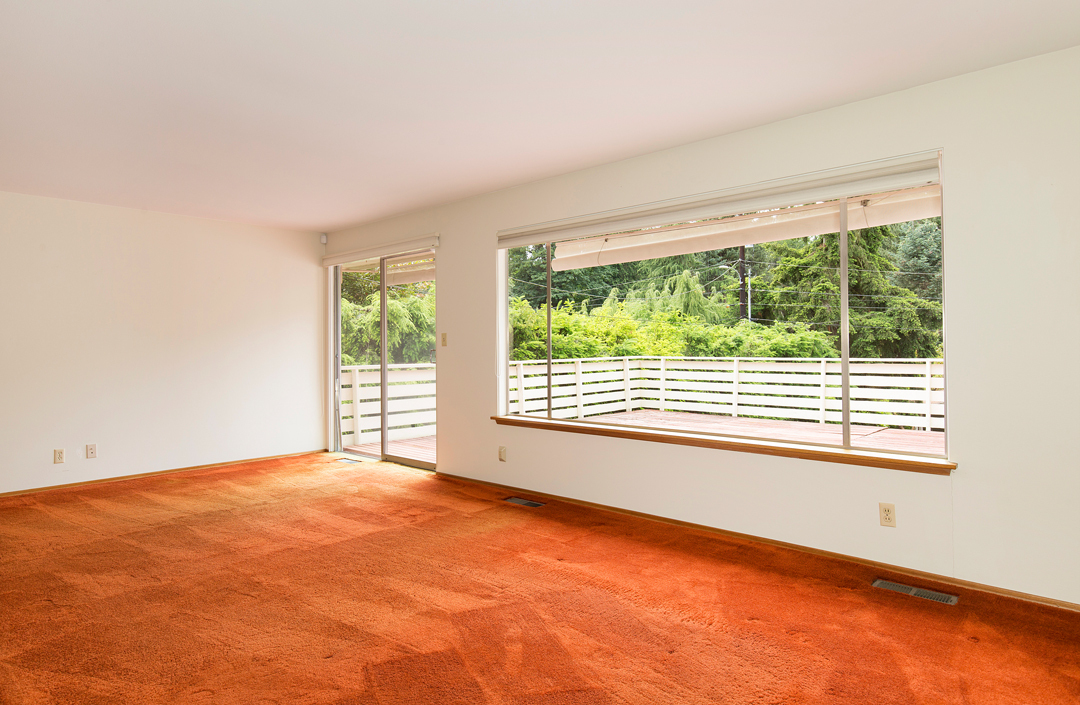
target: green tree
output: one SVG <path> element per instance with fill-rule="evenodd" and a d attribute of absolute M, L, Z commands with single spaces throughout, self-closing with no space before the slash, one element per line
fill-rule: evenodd
<path fill-rule="evenodd" d="M 379 273 L 375 272 L 342 272 L 341 292 L 342 298 L 356 305 L 364 305 L 372 294 L 377 294 L 379 290 Z"/>
<path fill-rule="evenodd" d="M 585 303 L 590 307 L 601 305 L 612 288 L 625 287 L 625 283 L 636 279 L 638 272 L 637 263 L 624 264 L 552 272 L 552 304 L 557 305 L 566 302 Z M 547 273 L 545 246 L 536 245 L 509 249 L 509 298 L 525 298 L 534 308 L 546 302 Z"/>
<path fill-rule="evenodd" d="M 746 248 L 751 321 L 740 322 L 738 263 L 738 248 L 675 256 L 627 264 L 552 273 L 553 354 L 557 357 L 681 354 L 729 356 L 756 350 L 768 357 L 833 355 L 839 350 L 840 306 L 839 237 L 833 234 L 761 244 Z M 849 232 L 849 314 L 853 357 L 929 357 L 941 355 L 940 226 L 938 218 L 899 226 L 871 228 Z M 525 360 L 546 358 L 546 266 L 543 246 L 511 249 L 511 296 L 527 305 L 511 305 L 514 354 Z M 587 319 L 629 320 L 636 328 L 609 331 Z M 909 287 L 918 275 L 918 292 Z"/>
<path fill-rule="evenodd" d="M 388 350 L 390 363 L 416 363 L 433 361 L 436 341 L 435 318 L 435 285 L 426 281 L 417 285 L 405 285 L 392 287 L 388 290 L 387 307 Z M 376 286 L 376 291 L 369 294 L 361 305 L 343 297 L 341 303 L 341 340 L 343 365 L 364 364 L 379 364 L 381 323 L 379 293 Z"/>
<path fill-rule="evenodd" d="M 942 299 L 942 238 L 940 217 L 933 218 L 890 226 L 899 239 L 893 259 L 898 271 L 891 276 L 892 283 L 908 289 L 921 298 L 938 301 Z"/>
<path fill-rule="evenodd" d="M 827 335 L 803 325 L 777 327 L 742 321 L 732 327 L 707 323 L 700 317 L 686 314 L 673 305 L 648 310 L 639 304 L 649 298 L 619 301 L 613 296 L 602 306 L 585 312 L 567 302 L 552 310 L 552 359 L 636 356 L 702 356 L 829 357 L 837 354 Z M 534 360 L 546 358 L 546 307 L 533 308 L 524 298 L 510 302 L 510 321 L 512 336 L 511 360 Z"/>
<path fill-rule="evenodd" d="M 933 357 L 941 354 L 941 324 L 942 310 L 940 302 L 920 298 L 911 290 L 893 283 L 896 267 L 886 254 L 896 243 L 896 237 L 889 227 L 876 227 L 849 232 L 849 317 L 852 357 L 887 358 Z M 754 319 L 767 319 L 777 325 L 796 321 L 827 332 L 839 347 L 840 304 L 839 235 L 828 235 L 764 244 L 757 247 L 771 252 L 777 263 L 752 281 L 752 286 L 758 293 L 754 298 Z"/>
<path fill-rule="evenodd" d="M 703 258 L 700 253 L 679 255 L 641 261 L 637 263 L 638 276 L 642 279 L 663 281 L 679 275 L 686 271 L 696 271 L 704 266 Z"/>

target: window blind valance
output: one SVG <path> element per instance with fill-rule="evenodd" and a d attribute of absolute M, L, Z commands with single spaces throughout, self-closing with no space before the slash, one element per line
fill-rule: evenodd
<path fill-rule="evenodd" d="M 500 231 L 497 235 L 499 248 L 506 248 L 583 238 L 721 217 L 833 200 L 848 196 L 885 193 L 935 184 L 940 182 L 940 151 L 934 150 L 717 191 Z"/>

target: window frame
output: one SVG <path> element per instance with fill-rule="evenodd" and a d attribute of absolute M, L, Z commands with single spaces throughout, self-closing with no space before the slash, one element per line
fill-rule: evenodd
<path fill-rule="evenodd" d="M 794 443 L 764 436 L 743 436 L 720 432 L 702 432 L 607 422 L 582 418 L 571 420 L 553 418 L 553 405 L 551 297 L 553 244 L 580 237 L 581 230 L 598 227 L 587 217 L 531 226 L 544 239 L 515 245 L 531 227 L 501 231 L 498 246 L 499 354 L 500 379 L 496 423 L 506 425 L 746 452 L 947 475 L 957 466 L 949 457 L 947 374 L 944 354 L 946 330 L 944 303 L 944 188 L 941 176 L 942 150 L 933 150 L 937 161 L 937 175 L 934 181 L 942 193 L 941 224 L 942 254 L 942 420 L 943 450 L 942 454 L 908 451 L 874 450 L 852 444 L 849 297 L 849 261 L 850 231 L 848 227 L 848 198 L 861 198 L 866 191 L 849 193 L 838 197 L 840 222 L 840 274 L 841 321 L 840 338 L 842 444 Z M 544 245 L 546 257 L 546 297 L 547 393 L 546 416 L 510 412 L 510 354 L 513 348 L 512 329 L 509 320 L 509 250 L 525 244 Z M 611 218 L 610 213 L 591 218 L 616 233 L 620 224 L 631 220 Z M 843 168 L 858 178 L 861 166 L 864 171 L 889 160 Z M 752 187 L 736 189 L 743 202 L 752 201 L 756 194 Z M 649 206 L 623 209 L 624 213 L 649 213 Z M 655 213 L 633 220 L 641 223 L 643 217 L 656 219 Z M 569 228 L 552 227 L 560 223 L 568 224 Z M 806 181 L 808 175 L 791 179 Z"/>

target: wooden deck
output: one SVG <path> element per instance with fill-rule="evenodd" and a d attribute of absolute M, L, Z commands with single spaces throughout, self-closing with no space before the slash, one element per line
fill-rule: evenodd
<path fill-rule="evenodd" d="M 741 437 L 758 438 L 781 441 L 839 446 L 842 442 L 842 430 L 839 424 L 824 424 L 809 422 L 773 420 L 671 411 L 639 410 L 587 417 L 587 421 L 701 433 L 714 433 Z M 852 424 L 852 443 L 854 447 L 870 450 L 917 453 L 944 456 L 944 433 L 932 431 L 908 430 Z M 390 455 L 434 464 L 436 460 L 436 434 L 412 439 L 391 441 L 388 450 Z M 347 446 L 344 451 L 375 457 L 380 457 L 380 444 L 376 442 L 357 446 Z"/>
<path fill-rule="evenodd" d="M 809 422 L 773 420 L 671 411 L 639 410 L 588 417 L 590 421 L 702 433 L 710 433 L 802 443 L 837 445 L 842 444 L 842 427 L 838 424 L 824 424 Z M 940 432 L 898 429 L 852 424 L 852 446 L 869 450 L 907 452 L 937 455 L 945 455 L 944 434 Z"/>
<path fill-rule="evenodd" d="M 436 435 L 433 435 L 404 440 L 393 440 L 388 443 L 388 454 L 398 457 L 410 459 L 432 464 L 436 463 Z M 344 451 L 379 458 L 381 454 L 381 443 L 375 442 L 356 446 L 346 446 Z"/>

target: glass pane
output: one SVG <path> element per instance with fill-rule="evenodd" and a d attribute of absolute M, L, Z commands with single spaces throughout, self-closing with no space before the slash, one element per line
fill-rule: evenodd
<path fill-rule="evenodd" d="M 371 263 L 359 265 L 352 272 L 347 264 L 342 271 L 340 328 L 341 350 L 341 446 L 343 450 L 377 458 L 381 458 L 381 389 L 380 366 L 381 341 L 380 278 L 377 261 L 372 269 Z"/>
<path fill-rule="evenodd" d="M 388 439 L 386 455 L 433 464 L 436 460 L 436 299 L 434 257 L 429 253 L 388 260 L 386 269 L 387 285 L 388 413 L 387 428 Z"/>
<path fill-rule="evenodd" d="M 926 211 L 937 215 L 860 229 L 851 229 L 849 243 L 850 376 L 852 447 L 945 456 L 944 360 L 942 318 L 942 236 L 939 200 Z M 875 197 L 851 199 L 853 207 L 868 206 L 867 211 L 873 210 Z M 940 199 L 938 186 L 909 192 Z"/>
<path fill-rule="evenodd" d="M 583 266 L 586 252 L 597 262 L 596 247 L 580 241 L 562 249 L 568 258 L 560 265 L 560 242 L 553 263 L 553 386 L 552 415 L 557 418 L 829 445 L 841 445 L 839 338 L 840 309 L 838 235 L 819 232 L 836 226 L 836 204 L 812 204 L 817 229 L 804 236 L 601 266 Z M 692 225 L 707 236 L 732 229 L 703 221 Z M 760 215 L 763 226 L 785 220 L 786 210 L 774 222 L 771 211 Z M 631 249 L 625 245 L 603 249 L 604 254 Z M 661 239 L 655 231 L 648 233 L 651 248 Z M 751 214 L 736 222 L 749 223 L 760 214 Z M 784 222 L 784 234 L 792 232 L 791 222 Z"/>
<path fill-rule="evenodd" d="M 545 244 L 509 249 L 508 314 L 509 344 L 507 414 L 547 417 L 547 256 Z"/>

